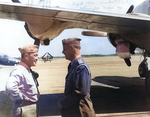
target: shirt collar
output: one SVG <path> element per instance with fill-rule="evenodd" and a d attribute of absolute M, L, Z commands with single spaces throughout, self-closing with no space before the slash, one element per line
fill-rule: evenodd
<path fill-rule="evenodd" d="M 78 59 L 82 59 L 82 57 L 77 58 L 76 60 L 74 60 L 71 62 L 70 63 L 68 67 L 68 72 L 72 70 L 74 67 L 74 65 L 75 67 Z"/>
<path fill-rule="evenodd" d="M 77 59 L 72 61 L 70 64 L 72 65 L 78 61 L 76 60 L 83 58 L 81 57 L 77 58 Z"/>
<path fill-rule="evenodd" d="M 17 65 L 22 65 L 23 66 L 28 70 L 30 70 L 29 66 L 23 62 L 22 61 Z"/>

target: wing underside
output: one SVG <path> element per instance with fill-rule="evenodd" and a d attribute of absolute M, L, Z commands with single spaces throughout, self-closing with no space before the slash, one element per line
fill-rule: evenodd
<path fill-rule="evenodd" d="M 48 38 L 50 40 L 54 38 L 60 34 L 64 29 L 75 28 L 80 28 L 84 29 L 100 31 L 112 33 L 118 33 L 123 35 L 126 36 L 130 35 L 132 32 L 132 37 L 139 34 L 140 33 L 146 34 L 150 32 L 150 17 L 148 16 L 143 16 L 127 14 L 123 15 L 114 14 L 98 12 L 93 12 L 83 11 L 73 10 L 54 8 L 44 8 L 30 7 L 19 4 L 0 4 L 0 18 L 10 19 L 24 21 L 27 23 L 29 30 L 33 37 L 43 40 Z"/>

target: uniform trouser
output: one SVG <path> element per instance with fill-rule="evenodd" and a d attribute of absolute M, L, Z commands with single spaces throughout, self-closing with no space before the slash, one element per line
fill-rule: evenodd
<path fill-rule="evenodd" d="M 39 107 L 38 103 L 33 103 L 35 104 L 32 104 L 20 107 L 14 107 L 14 105 L 11 113 L 11 117 L 39 117 Z"/>
<path fill-rule="evenodd" d="M 63 108 L 61 109 L 62 117 L 96 117 L 95 112 L 93 108 L 93 105 L 91 99 L 87 98 L 83 98 L 85 99 L 81 99 L 79 103 L 80 104 L 73 105 L 73 106 L 66 109 Z"/>
<path fill-rule="evenodd" d="M 75 104 L 77 105 L 74 105 L 66 109 L 62 108 L 64 109 L 61 109 L 61 111 L 62 117 L 81 117 L 81 114 L 79 108 L 79 104 Z"/>

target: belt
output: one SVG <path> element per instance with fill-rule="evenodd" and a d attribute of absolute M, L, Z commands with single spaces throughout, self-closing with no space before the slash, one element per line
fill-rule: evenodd
<path fill-rule="evenodd" d="M 25 100 L 22 105 L 22 107 L 25 106 L 35 104 L 38 102 L 34 102 L 27 100 Z"/>

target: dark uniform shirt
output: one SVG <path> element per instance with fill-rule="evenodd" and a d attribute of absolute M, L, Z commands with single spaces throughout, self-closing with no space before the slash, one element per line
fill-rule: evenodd
<path fill-rule="evenodd" d="M 82 58 L 81 56 L 79 59 L 78 57 L 78 59 L 71 62 L 68 67 L 68 73 L 66 77 L 65 90 L 64 94 L 65 96 L 63 100 L 62 98 L 62 104 L 63 108 L 67 108 L 79 103 L 80 99 L 84 98 L 86 95 L 86 97 L 90 97 L 89 93 L 90 93 L 91 77 L 91 73 L 89 67 Z M 82 93 L 80 94 L 76 93 L 75 90 L 79 91 Z"/>

